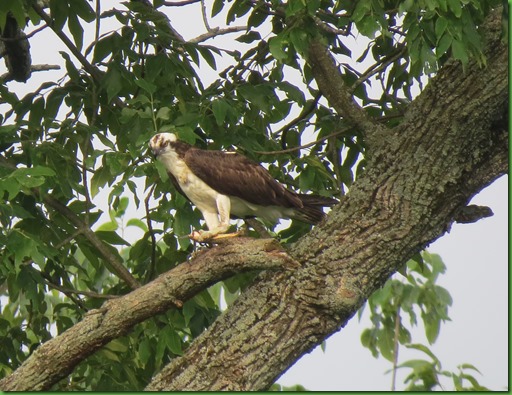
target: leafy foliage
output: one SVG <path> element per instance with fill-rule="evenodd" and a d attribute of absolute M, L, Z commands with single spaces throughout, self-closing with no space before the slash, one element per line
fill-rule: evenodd
<path fill-rule="evenodd" d="M 7 77 L 0 86 L 0 287 L 2 315 L 0 319 L 0 377 L 14 371 L 39 344 L 62 332 L 81 319 L 86 312 L 100 306 L 104 298 L 127 293 L 131 286 L 116 268 L 121 261 L 138 283 L 145 283 L 184 261 L 195 248 L 185 236 L 200 225 L 200 214 L 172 188 L 163 169 L 147 156 L 147 141 L 157 132 L 176 132 L 184 141 L 213 149 L 236 149 L 267 166 L 274 177 L 294 189 L 329 196 L 342 196 L 365 166 L 365 143 L 360 134 L 330 109 L 316 87 L 307 60 L 308 44 L 312 38 L 322 40 L 337 57 L 346 84 L 371 115 L 390 125 L 399 122 L 414 85 L 452 57 L 466 64 L 471 58 L 485 64 L 478 25 L 497 1 L 436 0 L 414 1 L 361 0 L 356 2 L 288 0 L 278 1 L 214 0 L 210 16 L 247 25 L 228 49 L 185 39 L 172 27 L 173 10 L 162 2 L 129 1 L 100 12 L 87 0 L 49 1 L 45 10 L 34 0 L 0 1 L 0 31 L 10 14 L 29 31 L 48 23 L 60 39 L 66 39 L 67 50 L 59 52 L 64 69 L 57 79 L 49 79 L 23 96 Z M 130 335 L 117 339 L 86 361 L 53 389 L 141 390 L 157 370 L 185 349 L 220 313 L 219 285 L 194 297 L 178 311 L 171 311 L 141 324 Z M 373 303 L 394 288 L 402 310 L 415 320 L 413 305 L 423 298 L 421 316 L 428 321 L 427 337 L 434 342 L 449 305 L 449 295 L 431 282 L 422 294 L 413 282 L 386 286 Z M 365 335 L 365 345 L 389 358 L 390 334 L 379 331 Z M 369 39 L 367 49 L 354 61 L 347 37 L 356 30 Z M 292 242 L 310 229 L 292 221 L 288 228 L 274 231 L 285 242 Z M 229 300 L 252 278 L 241 275 L 224 283 Z M 207 39 L 225 33 L 208 27 Z M 372 63 L 365 71 L 356 70 L 356 62 Z M 408 343 L 408 331 L 402 328 L 399 342 Z M 381 312 L 382 323 L 389 321 L 392 311 Z M 436 292 L 445 296 L 435 306 Z M 124 236 L 136 231 L 140 236 L 128 238 Z M 314 143 L 307 148 L 300 146 L 313 139 Z M 370 89 L 379 82 L 381 91 Z M 99 30 L 91 35 L 95 23 Z"/>
<path fill-rule="evenodd" d="M 397 279 L 389 279 L 383 288 L 374 293 L 368 300 L 372 327 L 364 330 L 361 335 L 361 343 L 369 349 L 376 358 L 381 355 L 393 363 L 393 369 L 404 368 L 410 369 L 411 373 L 405 378 L 406 390 L 411 391 L 430 391 L 442 386 L 441 376 L 452 377 L 455 390 L 485 390 L 472 375 L 464 372 L 468 370 L 479 371 L 471 364 L 460 364 L 458 373 L 442 370 L 441 362 L 427 346 L 423 344 L 412 343 L 411 329 L 419 324 L 418 315 L 420 316 L 428 343 L 432 345 L 436 341 L 440 331 L 441 324 L 449 319 L 448 310 L 452 303 L 452 298 L 446 289 L 436 284 L 439 276 L 446 272 L 446 267 L 439 256 L 425 251 L 407 263 L 407 273 L 404 281 Z M 398 364 L 399 352 L 400 345 L 424 353 L 429 359 L 421 359 L 409 360 Z M 469 381 L 469 387 L 465 387 L 464 380 Z M 395 388 L 395 376 L 393 375 L 393 388 Z M 408 325 L 403 322 L 408 318 Z M 361 317 L 363 308 L 359 313 Z"/>

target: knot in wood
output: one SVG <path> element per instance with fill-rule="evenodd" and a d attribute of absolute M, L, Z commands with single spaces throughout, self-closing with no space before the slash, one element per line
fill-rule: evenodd
<path fill-rule="evenodd" d="M 326 290 L 324 303 L 327 310 L 337 315 L 345 316 L 349 315 L 349 316 L 353 315 L 365 300 L 364 296 L 356 283 L 346 276 L 342 277 L 339 279 L 332 276 L 326 276 Z"/>

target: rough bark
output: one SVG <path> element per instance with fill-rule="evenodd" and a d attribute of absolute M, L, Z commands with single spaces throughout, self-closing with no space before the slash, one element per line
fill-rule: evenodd
<path fill-rule="evenodd" d="M 373 138 L 374 143 L 365 174 L 360 177 L 339 205 L 334 208 L 325 223 L 318 226 L 290 250 L 290 255 L 303 264 L 299 270 L 283 273 L 265 273 L 199 338 L 194 342 L 185 355 L 174 360 L 153 379 L 146 390 L 261 390 L 267 388 L 300 357 L 346 324 L 368 297 L 378 288 L 408 259 L 447 231 L 457 215 L 476 193 L 507 171 L 508 151 L 508 83 L 507 79 L 508 55 L 506 44 L 500 40 L 500 15 L 494 14 L 487 26 L 487 69 L 471 63 L 464 73 L 460 64 L 455 62 L 446 64 L 421 95 L 410 105 L 404 122 L 394 129 L 379 131 Z"/>
<path fill-rule="evenodd" d="M 63 333 L 40 346 L 14 373 L 0 381 L 0 389 L 6 391 L 47 390 L 55 383 L 69 374 L 78 363 L 112 340 L 124 335 L 136 324 L 150 317 L 175 307 L 181 307 L 184 302 L 210 285 L 241 271 L 289 269 L 297 265 L 274 239 L 255 239 L 239 238 L 236 244 L 220 245 L 198 254 L 192 261 L 183 263 L 144 286 L 122 297 L 105 302 L 100 309 L 89 311 L 84 319 Z"/>
<path fill-rule="evenodd" d="M 266 389 L 299 358 L 346 324 L 370 294 L 379 287 L 409 258 L 446 232 L 472 196 L 508 170 L 508 117 L 507 45 L 500 41 L 500 18 L 496 14 L 488 25 L 487 69 L 470 63 L 464 73 L 459 63 L 447 63 L 421 95 L 412 103 L 402 125 L 390 130 L 379 129 L 373 134 L 367 169 L 328 217 L 285 254 L 273 242 L 240 240 L 212 250 L 175 269 L 169 274 L 117 300 L 106 302 L 103 307 L 61 335 L 39 347 L 18 370 L 0 382 L 0 390 L 29 390 L 46 389 L 70 372 L 77 363 L 111 340 L 124 334 L 137 322 L 174 306 L 210 284 L 242 268 L 291 267 L 286 271 L 265 271 L 211 327 L 194 342 L 182 357 L 175 359 L 156 376 L 146 389 L 153 390 L 218 390 L 223 389 L 256 390 Z M 202 270 L 197 266 L 206 255 L 210 261 Z"/>

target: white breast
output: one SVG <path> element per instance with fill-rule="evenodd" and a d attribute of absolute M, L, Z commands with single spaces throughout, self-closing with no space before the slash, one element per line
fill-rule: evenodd
<path fill-rule="evenodd" d="M 173 152 L 159 156 L 159 160 L 165 165 L 166 169 L 174 175 L 183 191 L 192 202 L 200 211 L 217 212 L 216 201 L 219 194 L 191 172 L 187 165 Z"/>

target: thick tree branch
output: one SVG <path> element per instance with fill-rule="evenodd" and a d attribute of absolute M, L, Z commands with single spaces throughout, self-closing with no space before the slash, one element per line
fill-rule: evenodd
<path fill-rule="evenodd" d="M 377 289 L 405 262 L 447 231 L 456 215 L 476 193 L 507 169 L 508 148 L 502 142 L 505 135 L 496 132 L 495 124 L 507 124 L 508 84 L 505 77 L 509 63 L 507 47 L 499 38 L 500 14 L 490 15 L 488 27 L 487 69 L 483 70 L 473 61 L 463 73 L 460 63 L 451 62 L 443 67 L 427 88 L 409 107 L 404 122 L 386 134 L 387 140 L 378 145 L 364 172 L 325 220 L 290 249 L 290 255 L 303 263 L 297 271 L 261 275 L 207 331 L 198 337 L 183 356 L 175 359 L 157 375 L 147 389 L 152 390 L 262 390 L 267 388 L 296 360 L 345 325 L 369 296 Z"/>
<path fill-rule="evenodd" d="M 81 321 L 63 333 L 40 346 L 14 373 L 0 381 L 0 389 L 4 391 L 23 391 L 46 390 L 62 378 L 69 374 L 78 363 L 110 341 L 125 334 L 136 324 L 148 318 L 174 307 L 182 307 L 183 303 L 208 286 L 239 272 L 255 270 L 275 270 L 296 268 L 297 264 L 274 239 L 256 239 L 240 238 L 197 254 L 195 258 L 178 266 L 146 285 L 124 296 L 105 302 L 100 309 L 89 311 Z"/>

